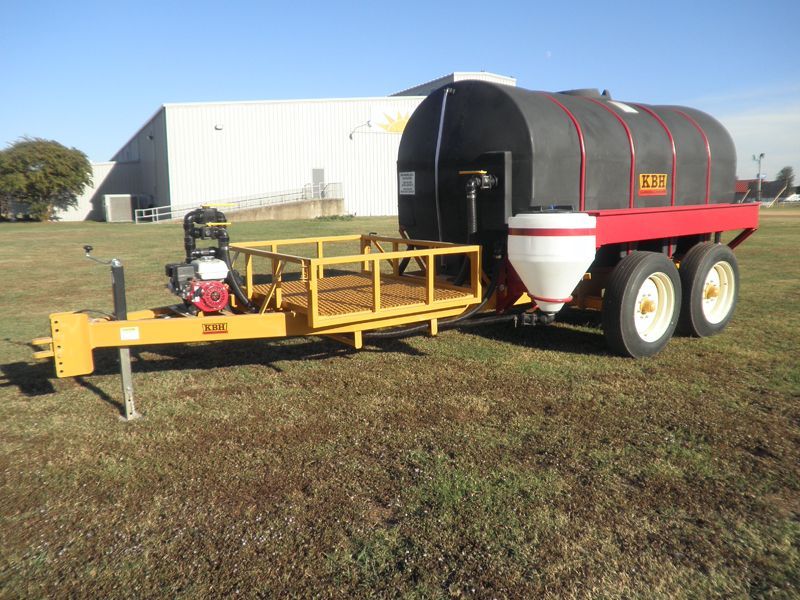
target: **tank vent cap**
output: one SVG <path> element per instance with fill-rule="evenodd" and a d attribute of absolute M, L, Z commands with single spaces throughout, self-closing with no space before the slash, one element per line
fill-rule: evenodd
<path fill-rule="evenodd" d="M 559 92 L 561 94 L 571 95 L 574 96 L 587 97 L 600 99 L 601 97 L 600 91 L 596 88 L 584 88 L 582 89 L 567 90 Z"/>

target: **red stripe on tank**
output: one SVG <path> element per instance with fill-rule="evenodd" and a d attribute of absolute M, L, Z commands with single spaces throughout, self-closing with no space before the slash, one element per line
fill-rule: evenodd
<path fill-rule="evenodd" d="M 675 206 L 675 196 L 677 172 L 676 149 L 674 139 L 669 128 L 660 116 L 659 116 L 648 107 L 638 104 L 633 104 L 638 108 L 649 114 L 651 116 L 661 125 L 665 132 L 671 145 L 672 153 L 672 173 L 673 175 L 671 185 L 671 206 Z"/>
<path fill-rule="evenodd" d="M 537 296 L 531 294 L 531 296 L 534 300 L 542 302 L 555 303 L 567 303 L 572 301 L 574 299 L 571 295 L 565 298 L 549 298 Z"/>
<path fill-rule="evenodd" d="M 571 236 L 594 236 L 596 231 L 594 228 L 568 229 L 544 228 L 509 228 L 509 235 L 526 236 L 558 237 L 562 236 L 566 237 Z"/>
<path fill-rule="evenodd" d="M 561 108 L 567 115 L 572 122 L 576 130 L 579 142 L 581 159 L 580 174 L 580 203 L 579 210 L 582 211 L 585 209 L 585 170 L 586 156 L 584 135 L 581 127 L 578 121 L 574 115 L 566 106 L 553 96 L 546 95 L 546 97 Z"/>
<path fill-rule="evenodd" d="M 629 144 L 631 160 L 630 165 L 629 198 L 629 207 L 634 209 L 635 201 L 635 148 L 631 130 L 625 120 L 616 112 L 605 104 L 596 99 L 587 97 L 586 99 L 596 104 L 614 116 L 623 127 L 627 136 Z"/>
<path fill-rule="evenodd" d="M 705 132 L 695 119 L 683 111 L 677 110 L 672 111 L 683 117 L 691 123 L 697 130 L 701 136 L 706 146 L 707 159 L 706 182 L 706 192 L 705 203 L 709 205 L 710 199 L 710 190 L 711 168 L 712 165 L 711 160 L 711 150 L 709 141 Z"/>

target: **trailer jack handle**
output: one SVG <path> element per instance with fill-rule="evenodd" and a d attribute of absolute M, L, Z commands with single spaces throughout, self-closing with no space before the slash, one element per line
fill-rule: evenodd
<path fill-rule="evenodd" d="M 127 305 L 125 285 L 124 268 L 122 263 L 119 259 L 101 260 L 91 255 L 93 247 L 86 244 L 83 248 L 86 257 L 100 264 L 110 266 L 112 277 L 112 291 L 114 307 L 114 320 L 127 320 Z M 130 347 L 119 347 L 119 359 L 121 380 L 124 402 L 124 415 L 119 416 L 121 420 L 128 422 L 142 417 L 135 409 L 130 351 Z"/>

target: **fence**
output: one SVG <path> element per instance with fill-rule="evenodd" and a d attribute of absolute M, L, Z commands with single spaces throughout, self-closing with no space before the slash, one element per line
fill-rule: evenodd
<path fill-rule="evenodd" d="M 273 193 L 226 199 L 216 200 L 207 204 L 216 205 L 226 205 L 224 213 L 233 213 L 240 210 L 258 208 L 308 200 L 343 198 L 342 183 L 318 183 L 316 184 L 306 184 L 301 188 Z M 136 223 L 154 223 L 181 219 L 186 213 L 197 208 L 199 204 L 178 206 L 167 206 L 138 209 L 134 210 L 134 219 Z"/>

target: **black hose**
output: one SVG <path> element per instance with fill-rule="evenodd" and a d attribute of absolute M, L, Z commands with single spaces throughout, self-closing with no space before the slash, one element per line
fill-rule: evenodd
<path fill-rule="evenodd" d="M 512 313 L 508 313 L 499 315 L 483 317 L 479 317 L 458 323 L 455 327 L 459 328 L 466 327 L 480 326 L 503 322 L 514 321 L 518 320 L 519 312 Z"/>
<path fill-rule="evenodd" d="M 461 286 L 464 282 L 466 278 L 467 271 L 467 267 L 469 263 L 469 259 L 465 254 L 462 259 L 461 265 L 459 270 L 454 280 L 453 281 L 453 285 L 457 286 Z"/>
<path fill-rule="evenodd" d="M 228 274 L 226 280 L 234 295 L 241 304 L 251 312 L 256 312 L 258 309 L 249 299 L 241 288 L 231 262 L 228 248 L 227 239 L 224 244 L 221 239 L 218 250 L 218 257 L 224 261 L 228 269 Z"/>
<path fill-rule="evenodd" d="M 183 223 L 184 235 L 184 241 L 186 256 L 186 262 L 189 263 L 193 259 L 192 254 L 196 248 L 196 244 L 194 236 L 192 235 L 195 222 L 198 217 L 204 214 L 204 210 L 202 208 L 198 208 L 187 213 L 184 217 Z"/>

